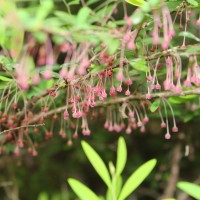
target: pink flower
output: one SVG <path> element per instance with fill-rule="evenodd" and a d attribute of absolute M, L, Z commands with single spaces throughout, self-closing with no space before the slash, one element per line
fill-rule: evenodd
<path fill-rule="evenodd" d="M 52 70 L 48 69 L 47 69 L 43 72 L 42 77 L 46 80 L 48 80 L 52 78 Z"/>
<path fill-rule="evenodd" d="M 165 134 L 165 139 L 169 140 L 171 137 L 172 136 L 168 133 Z"/>
<path fill-rule="evenodd" d="M 199 18 L 196 22 L 197 25 L 200 26 L 200 20 Z"/>
<path fill-rule="evenodd" d="M 130 96 L 130 90 L 128 88 L 127 91 L 125 93 L 126 96 Z"/>

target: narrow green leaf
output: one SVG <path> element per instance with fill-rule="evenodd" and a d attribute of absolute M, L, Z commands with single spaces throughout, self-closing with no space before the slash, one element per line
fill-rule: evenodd
<path fill-rule="evenodd" d="M 197 198 L 195 199 L 200 200 L 200 186 L 192 183 L 186 182 L 178 182 L 177 187 L 188 194 L 194 198 Z"/>
<path fill-rule="evenodd" d="M 100 200 L 100 198 L 90 189 L 82 183 L 79 181 L 75 179 L 69 178 L 68 181 L 69 184 L 72 189 L 80 199 L 81 200 Z"/>
<path fill-rule="evenodd" d="M 150 173 L 152 171 L 156 164 L 156 159 L 152 159 L 145 163 L 136 170 L 128 179 L 124 185 L 120 194 L 119 199 L 119 200 L 123 200 L 127 198 L 144 180 Z"/>
<path fill-rule="evenodd" d="M 8 78 L 4 76 L 0 76 L 0 80 L 2 81 L 9 82 L 13 80 L 10 78 Z"/>
<path fill-rule="evenodd" d="M 93 4 L 99 1 L 100 0 L 88 0 L 87 3 L 88 6 Z"/>
<path fill-rule="evenodd" d="M 187 38 L 193 39 L 197 41 L 198 42 L 200 42 L 200 38 L 197 37 L 193 34 L 189 32 L 181 32 L 177 35 L 180 36 L 185 36 Z"/>
<path fill-rule="evenodd" d="M 125 141 L 123 137 L 120 137 L 118 141 L 117 159 L 116 166 L 116 175 L 120 175 L 122 172 L 125 166 L 127 158 L 127 150 Z"/>
<path fill-rule="evenodd" d="M 80 2 L 80 0 L 74 0 L 68 3 L 69 6 L 74 5 L 78 5 Z"/>
<path fill-rule="evenodd" d="M 194 7 L 198 6 L 198 2 L 195 0 L 187 0 L 187 2 L 193 6 L 196 6 Z"/>
<path fill-rule="evenodd" d="M 98 154 L 96 152 L 87 142 L 83 141 L 81 142 L 82 146 L 82 147 L 88 159 L 98 174 L 109 188 L 111 185 L 111 181 L 110 176 L 108 170 L 105 165 L 105 164 Z"/>
<path fill-rule="evenodd" d="M 177 200 L 173 198 L 168 198 L 166 199 L 162 199 L 165 200 Z"/>
<path fill-rule="evenodd" d="M 171 97 L 168 99 L 170 103 L 177 104 L 181 104 L 185 102 L 185 100 L 184 100 L 177 96 L 178 97 Z"/>
<path fill-rule="evenodd" d="M 116 176 L 116 196 L 118 197 L 120 193 L 122 186 L 122 177 L 120 176 Z"/>
<path fill-rule="evenodd" d="M 70 14 L 62 11 L 55 11 L 55 13 L 54 13 L 56 17 L 57 17 L 62 21 L 66 23 L 68 25 L 76 25 L 77 21 L 77 16 L 73 15 Z"/>
<path fill-rule="evenodd" d="M 49 198 L 47 193 L 45 192 L 41 192 L 38 197 L 38 200 L 48 200 Z"/>
<path fill-rule="evenodd" d="M 155 112 L 158 108 L 160 105 L 160 101 L 161 103 L 160 99 L 159 99 L 155 101 L 151 104 L 150 109 L 151 112 Z"/>
<path fill-rule="evenodd" d="M 146 2 L 143 0 L 127 0 L 125 1 L 135 6 L 141 6 Z"/>

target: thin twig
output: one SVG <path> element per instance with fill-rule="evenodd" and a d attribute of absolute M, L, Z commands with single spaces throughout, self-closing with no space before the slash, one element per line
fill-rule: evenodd
<path fill-rule="evenodd" d="M 41 124 L 35 124 L 29 125 L 25 125 L 10 129 L 2 131 L 1 133 L 0 131 L 0 135 L 5 133 L 8 132 L 9 132 L 23 128 L 36 127 L 40 126 L 44 126 L 46 124 L 43 123 Z"/>
<path fill-rule="evenodd" d="M 95 108 L 98 107 L 102 107 L 106 106 L 111 105 L 122 103 L 135 100 L 146 100 L 146 94 L 133 94 L 127 97 L 125 97 L 113 98 L 108 100 L 104 102 L 100 101 L 97 102 Z M 186 91 L 182 91 L 181 93 L 174 93 L 173 91 L 156 93 L 150 94 L 152 95 L 152 99 L 158 98 L 162 98 L 164 97 L 166 98 L 176 96 L 180 96 L 195 95 L 200 95 L 200 88 L 197 88 Z M 66 108 L 66 106 L 61 106 L 63 107 L 60 107 L 45 113 L 42 113 L 38 115 L 34 119 L 30 120 L 30 123 L 35 123 L 42 117 L 46 118 L 45 117 L 58 113 L 64 112 Z"/>

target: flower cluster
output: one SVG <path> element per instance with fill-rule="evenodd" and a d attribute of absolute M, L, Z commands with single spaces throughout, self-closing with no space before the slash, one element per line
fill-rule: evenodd
<path fill-rule="evenodd" d="M 103 114 L 100 108 L 105 106 L 106 120 L 104 127 L 110 131 L 123 132 L 130 134 L 138 127 L 141 133 L 146 131 L 146 126 L 149 121 L 149 110 L 155 97 L 161 102 L 154 111 L 159 114 L 161 121 L 161 128 L 166 128 L 165 139 L 170 139 L 170 128 L 168 109 L 170 110 L 173 121 L 172 132 L 178 132 L 173 110 L 169 101 L 162 95 L 170 91 L 174 95 L 180 95 L 188 88 L 199 87 L 200 81 L 199 53 L 195 51 L 185 51 L 187 45 L 186 36 L 192 13 L 185 2 L 179 6 L 177 13 L 173 18 L 163 0 L 160 5 L 152 8 L 152 19 L 147 24 L 142 22 L 136 28 L 133 18 L 134 14 L 127 16 L 126 6 L 124 3 L 124 24 L 119 26 L 117 24 L 104 34 L 98 31 L 92 39 L 76 38 L 76 34 L 84 30 L 71 29 L 74 34 L 65 35 L 65 40 L 58 44 L 53 42 L 53 33 L 47 33 L 44 43 L 38 43 L 34 35 L 27 34 L 25 42 L 27 52 L 22 52 L 14 66 L 14 73 L 10 72 L 6 67 L 2 69 L 12 76 L 13 80 L 7 84 L 1 93 L 0 110 L 0 127 L 2 131 L 8 130 L 0 139 L 0 148 L 3 153 L 3 144 L 10 142 L 15 146 L 14 153 L 18 156 L 22 147 L 27 146 L 28 152 L 35 156 L 37 155 L 37 143 L 33 143 L 31 135 L 45 132 L 44 137 L 46 141 L 55 135 L 53 130 L 55 123 L 60 126 L 59 137 L 68 138 L 68 146 L 72 143 L 72 135 L 70 131 L 73 130 L 73 138 L 77 138 L 79 129 L 84 136 L 92 133 L 89 127 L 89 118 L 93 112 L 94 116 Z M 49 117 L 52 121 L 49 131 L 44 127 L 43 132 L 37 127 L 27 127 L 31 124 L 37 122 L 41 124 L 48 122 Z M 181 46 L 176 40 L 179 36 L 177 32 L 183 31 L 179 35 L 184 37 Z M 112 17 L 106 17 L 102 24 L 106 24 Z M 43 87 L 46 92 L 41 93 L 34 94 Z M 112 53 L 110 46 L 114 45 L 118 45 Z M 180 24 L 177 31 L 175 24 L 180 19 Z M 199 19 L 196 19 L 195 27 L 200 25 Z M 7 55 L 7 50 L 2 50 L 1 55 Z M 144 12 L 140 8 L 134 12 Z M 65 107 L 57 107 L 62 102 Z M 188 61 L 188 66 L 182 65 Z M 102 41 L 101 33 L 105 37 Z M 115 14 L 116 9 L 110 13 Z M 172 45 L 178 45 L 172 49 Z M 62 113 L 61 119 L 58 113 Z M 15 89 L 12 84 L 16 83 Z M 44 83 L 49 86 L 45 88 Z"/>

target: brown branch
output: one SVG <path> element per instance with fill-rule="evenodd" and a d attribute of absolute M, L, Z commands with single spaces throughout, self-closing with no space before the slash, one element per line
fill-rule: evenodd
<path fill-rule="evenodd" d="M 180 161 L 182 157 L 181 148 L 181 144 L 179 143 L 177 144 L 176 145 L 174 149 L 173 155 L 171 163 L 171 169 L 170 176 L 169 176 L 167 184 L 165 188 L 164 194 L 161 198 L 161 199 L 168 198 L 172 198 L 174 195 L 174 193 L 176 189 L 176 184 L 178 180 L 179 175 Z"/>
<path fill-rule="evenodd" d="M 2 131 L 1 133 L 0 131 L 0 135 L 11 131 L 17 130 L 23 128 L 36 127 L 40 126 L 44 126 L 46 124 L 43 123 L 41 124 L 35 124 L 29 125 L 25 125 L 10 129 Z"/>
<path fill-rule="evenodd" d="M 193 47 L 200 47 L 200 43 L 196 43 L 198 44 L 189 45 L 183 46 L 185 47 L 181 46 L 173 47 L 174 48 L 170 49 L 160 52 L 156 53 L 146 57 L 146 59 L 147 61 L 154 60 L 160 57 L 164 57 L 170 55 L 176 54 L 180 56 L 196 55 L 200 55 L 200 53 L 198 52 L 177 52 L 179 51 L 183 51 Z"/>
<path fill-rule="evenodd" d="M 122 103 L 135 100 L 146 100 L 146 94 L 133 94 L 133 95 L 126 97 L 122 97 L 110 99 L 104 102 L 100 101 L 98 101 L 95 107 L 99 107 L 111 105 Z M 152 95 L 152 99 L 159 98 L 166 98 L 176 96 L 180 96 L 193 95 L 200 95 L 200 88 L 197 88 L 186 91 L 182 91 L 181 93 L 175 93 L 172 91 L 167 92 L 153 93 Z M 66 108 L 66 106 L 62 106 L 62 107 L 57 108 L 48 112 L 39 114 L 38 116 L 28 122 L 30 123 L 36 123 L 42 117 L 46 118 L 45 117 L 58 113 L 64 112 Z"/>

